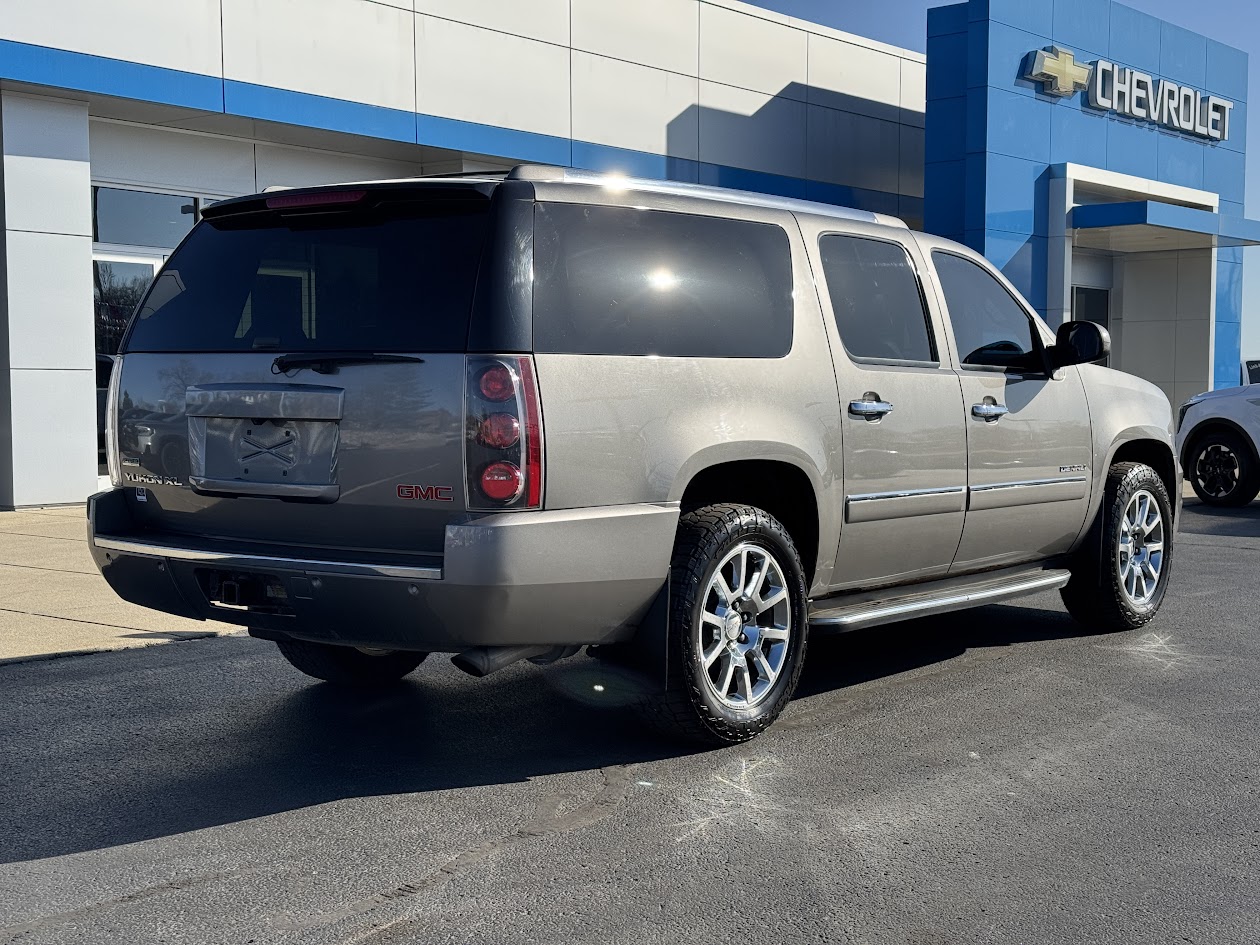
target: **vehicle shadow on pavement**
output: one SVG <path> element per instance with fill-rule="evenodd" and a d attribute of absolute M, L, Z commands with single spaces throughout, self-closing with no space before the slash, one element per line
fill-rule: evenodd
<path fill-rule="evenodd" d="M 1260 538 L 1260 501 L 1238 508 L 1213 507 L 1205 504 L 1196 499 L 1185 499 L 1182 517 L 1178 523 L 1179 531 L 1190 534 L 1235 538 Z"/>
<path fill-rule="evenodd" d="M 625 707 L 634 691 L 598 661 L 580 657 L 543 669 L 517 665 L 482 681 L 465 677 L 437 655 L 404 683 L 374 694 L 352 694 L 300 677 L 267 645 L 240 635 L 5 668 L 6 701 L 0 714 L 0 862 L 16 862 L 115 846 L 256 818 L 346 798 L 415 793 L 522 782 L 538 776 L 652 761 L 694 753 L 694 748 L 661 740 Z M 959 615 L 925 619 L 864 632 L 816 639 L 798 695 L 817 695 L 956 657 L 967 649 L 1070 636 L 1079 630 L 1063 613 L 998 606 Z"/>
<path fill-rule="evenodd" d="M 1068 639 L 1089 633 L 1063 611 L 1006 605 L 994 605 L 933 617 L 924 618 L 846 633 L 814 634 L 809 641 L 809 654 L 797 693 L 799 698 L 853 686 L 953 659 L 972 649 L 1016 645 L 1037 641 Z"/>

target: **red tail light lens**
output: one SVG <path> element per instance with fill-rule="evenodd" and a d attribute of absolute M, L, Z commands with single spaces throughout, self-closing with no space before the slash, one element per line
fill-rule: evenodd
<path fill-rule="evenodd" d="M 503 403 L 516 395 L 516 379 L 510 369 L 502 364 L 492 364 L 481 373 L 478 386 L 483 397 L 494 403 Z"/>
<path fill-rule="evenodd" d="M 487 417 L 482 421 L 478 435 L 478 441 L 486 446 L 497 449 L 507 449 L 516 445 L 520 438 L 519 422 L 514 415 L 502 413 L 496 413 Z"/>
<path fill-rule="evenodd" d="M 519 467 L 512 463 L 498 462 L 486 467 L 481 476 L 481 488 L 487 497 L 497 502 L 511 502 L 519 496 L 522 490 L 524 475 Z"/>
<path fill-rule="evenodd" d="M 467 362 L 465 463 L 468 509 L 505 510 L 541 509 L 543 500 L 544 452 L 540 401 L 532 358 L 528 356 L 469 357 Z"/>

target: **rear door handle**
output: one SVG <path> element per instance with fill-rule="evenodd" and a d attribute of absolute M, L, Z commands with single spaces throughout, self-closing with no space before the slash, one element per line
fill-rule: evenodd
<path fill-rule="evenodd" d="M 979 403 L 973 405 L 971 409 L 972 415 L 988 422 L 994 422 L 998 420 L 1009 412 L 1008 407 L 1003 404 L 995 403 Z"/>
<path fill-rule="evenodd" d="M 878 421 L 893 410 L 893 404 L 880 400 L 855 400 L 850 402 L 848 410 L 853 416 L 863 418 L 869 421 Z"/>

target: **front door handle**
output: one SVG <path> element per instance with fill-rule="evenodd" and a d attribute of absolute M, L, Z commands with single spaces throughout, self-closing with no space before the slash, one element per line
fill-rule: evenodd
<path fill-rule="evenodd" d="M 893 410 L 893 404 L 877 399 L 851 401 L 848 408 L 851 415 L 873 422 L 878 421 Z"/>
<path fill-rule="evenodd" d="M 987 402 L 982 403 L 974 404 L 971 409 L 972 415 L 988 422 L 995 422 L 1010 411 L 1004 404 Z"/>

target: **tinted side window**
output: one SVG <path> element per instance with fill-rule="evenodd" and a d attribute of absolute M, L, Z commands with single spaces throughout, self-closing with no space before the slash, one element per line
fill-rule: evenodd
<path fill-rule="evenodd" d="M 968 365 L 1022 366 L 1028 363 L 1030 353 L 1035 350 L 1032 320 L 1003 285 L 985 269 L 968 259 L 936 250 L 933 259 L 943 290 L 961 363 Z"/>
<path fill-rule="evenodd" d="M 937 360 L 917 277 L 904 248 L 891 242 L 841 235 L 823 235 L 819 244 L 824 274 L 839 334 L 848 353 L 854 357 L 929 362 Z"/>
<path fill-rule="evenodd" d="M 669 212 L 552 203 L 537 205 L 535 220 L 534 267 L 534 335 L 536 351 L 555 353 L 697 357 L 778 358 L 790 352 L 793 332 L 793 267 L 786 231 L 773 225 Z"/>

